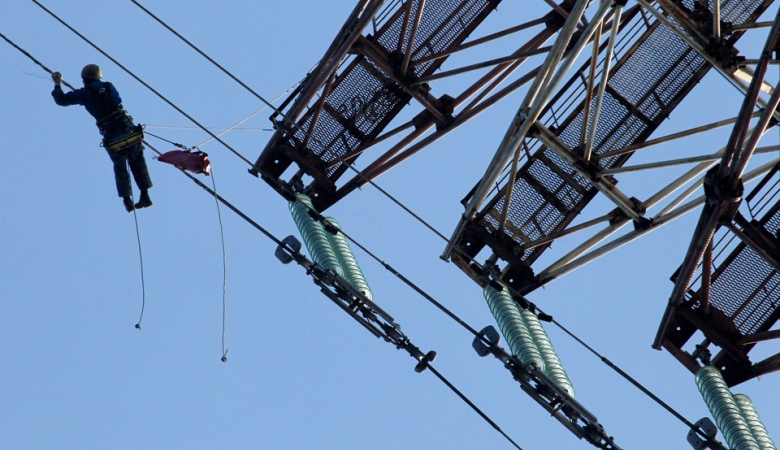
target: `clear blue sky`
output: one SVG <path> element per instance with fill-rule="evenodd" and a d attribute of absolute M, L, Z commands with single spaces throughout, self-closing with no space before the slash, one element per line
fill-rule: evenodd
<path fill-rule="evenodd" d="M 49 75 L 4 42 L 0 44 L 0 128 L 3 161 L 0 191 L 0 448 L 342 448 L 346 449 L 451 448 L 510 448 L 503 438 L 429 373 L 415 374 L 413 359 L 372 336 L 320 294 L 299 266 L 282 266 L 273 256 L 274 244 L 223 207 L 228 263 L 227 364 L 220 362 L 222 259 L 214 200 L 171 167 L 146 156 L 155 186 L 151 192 L 155 207 L 138 212 L 146 272 L 147 308 L 141 332 L 134 328 L 142 301 L 134 223 L 115 194 L 111 167 L 91 118 L 81 107 L 61 108 L 52 103 Z M 694 422 L 708 413 L 690 374 L 670 354 L 649 348 L 672 287 L 669 277 L 681 263 L 698 211 L 533 293 L 530 298 Z M 351 1 L 149 1 L 148 7 L 261 94 L 272 99 L 302 78 L 320 57 L 355 4 Z M 82 1 L 44 4 L 204 125 L 229 127 L 263 105 L 128 1 Z M 592 448 L 574 437 L 527 397 L 495 358 L 479 359 L 471 348 L 471 336 L 361 252 L 356 252 L 378 303 L 394 317 L 417 346 L 440 353 L 435 366 L 526 450 Z M 493 323 L 479 287 L 453 266 L 438 259 L 445 243 L 370 187 L 357 191 L 329 211 L 349 233 L 476 328 Z M 520 92 L 377 181 L 445 234 L 450 234 L 463 210 L 458 202 L 482 175 L 522 97 Z M 547 328 L 577 391 L 577 396 L 624 449 L 687 449 L 686 428 L 559 330 Z M 4 3 L 0 31 L 76 85 L 82 65 L 96 62 L 120 91 L 126 107 L 139 123 L 161 126 L 192 126 L 187 120 L 33 4 L 22 0 Z M 279 237 L 297 233 L 285 201 L 263 182 L 247 174 L 245 164 L 215 142 L 202 146 L 211 156 L 219 192 Z M 710 73 L 658 131 L 659 135 L 736 115 L 741 96 L 715 73 Z M 779 376 L 769 375 L 734 389 L 752 397 L 770 432 L 780 440 Z M 635 158 L 636 162 L 714 152 L 726 143 L 728 129 L 668 145 Z M 540 1 L 504 2 L 474 35 L 480 36 L 536 17 L 548 8 Z M 682 169 L 621 178 L 621 189 L 641 199 Z M 223 139 L 252 161 L 259 155 L 271 133 L 234 130 Z M 187 146 L 209 138 L 200 130 L 148 129 Z M 484 56 L 505 56 L 529 34 L 493 46 Z M 744 55 L 755 58 L 765 32 L 751 32 Z M 269 129 L 266 110 L 242 126 Z M 613 208 L 599 198 L 585 215 L 602 215 Z M 554 244 L 547 262 L 564 253 L 575 241 Z M 754 360 L 780 351 L 777 342 L 765 344 Z M 777 144 L 777 131 L 770 131 L 767 144 Z M 475 57 L 447 62 L 445 69 Z"/>

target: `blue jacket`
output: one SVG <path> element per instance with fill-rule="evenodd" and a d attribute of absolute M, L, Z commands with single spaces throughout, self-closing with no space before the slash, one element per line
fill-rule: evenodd
<path fill-rule="evenodd" d="M 79 105 L 83 105 L 89 113 L 97 120 L 105 117 L 112 113 L 121 107 L 121 99 L 118 92 L 112 83 L 97 80 L 89 83 L 84 88 L 80 88 L 70 92 L 64 93 L 60 86 L 56 86 L 52 92 L 55 103 L 61 106 Z M 128 128 L 127 124 L 121 123 L 110 123 L 105 131 L 104 136 L 107 138 L 115 136 Z M 105 91 L 105 96 L 100 93 L 101 89 Z"/>

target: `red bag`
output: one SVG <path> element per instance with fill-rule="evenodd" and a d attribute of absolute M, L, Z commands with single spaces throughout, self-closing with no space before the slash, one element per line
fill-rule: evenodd
<path fill-rule="evenodd" d="M 181 150 L 171 150 L 159 156 L 158 160 L 162 162 L 168 163 L 173 165 L 181 170 L 187 170 L 195 174 L 203 173 L 208 177 L 211 168 L 208 156 L 205 152 L 199 151 L 194 152 Z"/>

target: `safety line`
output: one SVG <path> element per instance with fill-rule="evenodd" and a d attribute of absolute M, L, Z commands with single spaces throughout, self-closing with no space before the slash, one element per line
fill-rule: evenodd
<path fill-rule="evenodd" d="M 183 174 L 221 202 L 251 225 L 260 231 L 271 240 L 293 254 L 295 252 L 271 233 L 264 228 L 218 194 L 192 175 L 183 170 L 180 170 Z M 470 400 L 441 374 L 429 364 L 427 366 L 436 376 L 495 429 L 517 448 L 522 450 L 508 435 L 499 428 L 497 424 L 493 421 Z M 156 148 L 143 141 L 149 148 L 159 155 L 162 155 Z"/>
<path fill-rule="evenodd" d="M 216 206 L 219 220 L 222 248 L 223 275 L 222 298 L 222 353 L 221 362 L 227 362 L 227 356 L 228 351 L 225 347 L 226 321 L 226 285 L 227 277 L 226 248 L 224 234 L 224 230 L 219 201 L 217 199 L 216 195 L 217 191 L 214 174 L 214 170 L 212 165 L 210 173 Z"/>
<path fill-rule="evenodd" d="M 132 72 L 113 58 L 100 48 L 43 5 L 37 0 L 30 0 L 71 31 L 127 73 L 184 116 L 213 138 L 219 142 L 237 156 L 249 164 L 253 164 L 250 161 L 218 137 L 188 114 L 178 107 Z"/>
<path fill-rule="evenodd" d="M 142 290 L 142 305 L 139 319 L 135 327 L 135 328 L 140 330 L 145 310 L 145 288 L 144 269 L 142 252 L 140 235 L 136 209 L 134 207 L 133 212 L 134 220 L 138 246 L 140 265 L 141 278 Z M 135 203 L 133 197 L 132 192 L 130 197 L 133 204 Z M 130 164 L 127 161 L 126 164 Z"/>
<path fill-rule="evenodd" d="M 144 125 L 144 133 L 145 135 L 149 135 L 163 141 L 182 149 L 187 149 L 189 148 L 183 145 L 154 134 L 150 132 L 146 131 L 146 125 Z"/>
<path fill-rule="evenodd" d="M 266 109 L 269 105 L 265 105 L 248 116 L 235 124 L 233 126 L 226 129 L 217 135 L 218 137 L 223 135 L 235 129 L 240 125 Z M 305 79 L 301 79 L 301 80 L 294 84 L 289 88 L 270 102 L 273 103 L 277 101 L 282 97 L 299 86 Z M 195 146 L 196 147 L 200 147 L 208 143 L 214 139 L 211 138 Z M 267 131 L 273 131 L 272 129 Z"/>
<path fill-rule="evenodd" d="M 200 128 L 191 126 L 178 126 L 156 125 L 151 125 L 147 124 L 146 127 L 156 129 L 170 129 L 193 130 L 200 130 Z M 262 132 L 275 131 L 271 128 L 232 128 L 233 131 Z M 224 127 L 206 127 L 207 129 L 214 130 L 224 130 L 229 129 Z"/>

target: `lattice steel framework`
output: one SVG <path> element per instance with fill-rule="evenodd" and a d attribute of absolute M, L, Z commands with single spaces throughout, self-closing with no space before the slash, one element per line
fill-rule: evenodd
<path fill-rule="evenodd" d="M 766 127 L 775 125 L 780 117 L 775 111 L 780 93 L 763 80 L 777 41 L 777 24 L 772 29 L 764 52 L 756 61 L 746 61 L 734 47 L 746 29 L 752 28 L 773 0 L 635 0 L 637 4 L 565 0 L 543 17 L 469 42 L 468 38 L 501 0 L 413 0 L 388 2 L 365 0 L 359 4 L 316 69 L 282 107 L 284 114 L 273 117 L 278 129 L 251 170 L 284 195 L 303 190 L 312 196 L 315 206 L 322 211 L 520 88 L 529 85 L 520 109 L 480 182 L 462 200 L 466 210 L 443 254 L 483 287 L 492 279 L 506 283 L 520 297 L 701 206 L 704 211 L 684 263 L 673 278 L 676 284 L 653 347 L 664 347 L 693 372 L 711 342 L 721 349 L 714 359 L 731 385 L 780 368 L 780 355 L 753 365 L 747 354 L 757 342 L 780 336 L 770 329 L 780 317 L 780 265 L 776 262 L 780 207 L 774 162 L 745 173 L 746 165 L 758 142 Z M 713 67 L 745 95 L 745 103 L 738 117 L 650 141 L 657 128 Z M 635 151 L 655 144 L 732 124 L 735 130 L 726 148 L 712 155 L 634 166 L 626 165 Z M 450 54 L 536 26 L 542 29 L 509 56 L 443 72 L 438 70 Z M 643 201 L 617 188 L 619 173 L 693 162 L 696 166 Z M 539 259 L 555 240 L 600 225 L 604 227 L 545 269 L 537 270 Z M 439 79 L 486 67 L 493 68 L 455 97 L 432 95 L 432 85 Z M 374 145 L 409 131 L 400 141 L 343 184 L 340 180 L 351 164 Z M 767 176 L 748 198 L 763 198 L 761 207 L 750 205 L 749 213 L 761 218 L 749 221 L 739 211 L 742 183 Z M 581 223 L 574 221 L 600 192 L 616 205 L 614 211 Z M 385 130 L 410 102 L 423 108 L 413 119 Z M 530 57 L 545 54 L 543 63 L 510 82 L 510 76 Z M 699 330 L 707 338 L 694 353 L 682 349 Z M 646 213 L 679 190 L 680 194 L 652 217 Z M 635 230 L 601 243 L 629 223 Z M 588 62 L 578 59 L 587 46 L 593 50 Z M 759 117 L 759 128 L 749 131 L 750 120 Z M 687 201 L 704 184 L 704 196 Z M 474 264 L 484 252 L 491 253 L 484 264 Z M 303 174 L 314 180 L 303 187 Z M 708 244 L 717 230 L 714 248 Z M 764 99 L 762 91 L 776 94 Z M 299 171 L 289 175 L 293 163 Z"/>
<path fill-rule="evenodd" d="M 394 167 L 418 151 L 471 119 L 532 80 L 538 69 L 533 69 L 497 90 L 528 58 L 550 50 L 543 45 L 558 32 L 564 21 L 563 15 L 573 7 L 575 0 L 566 0 L 554 11 L 544 16 L 466 43 L 468 37 L 496 7 L 501 0 L 413 0 L 389 2 L 382 10 L 383 1 L 363 1 L 356 9 L 323 59 L 298 90 L 283 104 L 284 116 L 273 117 L 278 129 L 251 170 L 281 192 L 305 174 L 313 177 L 314 183 L 307 187 L 318 209 L 324 210 L 354 190 Z M 534 27 L 540 27 L 539 31 L 507 57 L 478 62 L 455 70 L 436 73 L 450 54 Z M 436 97 L 431 93 L 437 79 L 452 77 L 481 68 L 492 69 L 454 98 L 446 94 Z M 371 147 L 408 130 L 408 134 L 346 183 L 336 185 L 351 164 Z M 424 108 L 412 119 L 385 132 L 386 128 L 410 102 Z M 301 170 L 287 181 L 281 178 L 294 162 Z M 420 141 L 420 137 L 435 127 L 435 131 Z M 373 33 L 362 34 L 372 24 Z"/>

